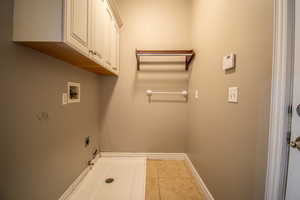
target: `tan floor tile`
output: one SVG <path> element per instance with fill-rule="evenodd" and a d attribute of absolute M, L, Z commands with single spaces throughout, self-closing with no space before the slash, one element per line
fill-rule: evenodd
<path fill-rule="evenodd" d="M 152 177 L 158 177 L 158 171 L 159 163 L 162 161 L 156 160 L 148 160 L 147 163 L 147 176 Z"/>
<path fill-rule="evenodd" d="M 158 173 L 159 178 L 168 177 L 174 177 L 191 178 L 191 174 L 188 168 L 186 167 L 185 162 L 186 161 L 178 160 L 169 160 L 165 161 L 161 161 L 159 164 Z"/>
<path fill-rule="evenodd" d="M 202 191 L 199 191 L 195 180 L 192 175 L 191 171 L 185 161 L 171 160 L 147 160 L 147 172 L 146 195 L 146 200 L 205 200 L 204 196 Z"/>
<path fill-rule="evenodd" d="M 193 179 L 189 178 L 159 178 L 159 182 L 160 194 L 161 199 L 159 200 L 204 200 L 203 196 L 201 195 L 196 186 L 194 183 Z"/>
<path fill-rule="evenodd" d="M 158 182 L 158 178 L 156 177 L 152 178 L 154 177 L 147 177 L 146 188 L 146 200 L 160 200 L 159 187 Z"/>

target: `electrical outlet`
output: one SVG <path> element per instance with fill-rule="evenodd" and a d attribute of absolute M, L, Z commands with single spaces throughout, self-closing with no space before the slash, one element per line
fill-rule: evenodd
<path fill-rule="evenodd" d="M 228 90 L 228 102 L 234 103 L 238 103 L 238 87 L 230 87 Z"/>
<path fill-rule="evenodd" d="M 62 105 L 66 105 L 68 102 L 68 97 L 67 93 L 63 93 L 62 96 Z"/>
<path fill-rule="evenodd" d="M 199 90 L 195 90 L 195 99 L 198 99 L 199 97 Z"/>

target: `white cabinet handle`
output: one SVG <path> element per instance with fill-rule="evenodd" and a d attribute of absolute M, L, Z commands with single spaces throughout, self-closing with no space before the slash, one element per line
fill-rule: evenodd
<path fill-rule="evenodd" d="M 107 7 L 106 10 L 108 13 L 111 19 L 112 19 L 112 15 L 109 9 Z"/>
<path fill-rule="evenodd" d="M 89 49 L 89 53 L 95 56 L 97 55 L 98 56 L 101 58 L 102 58 L 101 54 L 97 53 L 96 51 L 90 50 Z"/>
<path fill-rule="evenodd" d="M 91 50 L 89 50 L 89 53 L 93 55 L 96 55 L 97 53 L 95 51 Z"/>
<path fill-rule="evenodd" d="M 96 55 L 100 58 L 102 58 L 102 55 L 95 51 L 94 53 L 96 53 L 93 55 Z"/>

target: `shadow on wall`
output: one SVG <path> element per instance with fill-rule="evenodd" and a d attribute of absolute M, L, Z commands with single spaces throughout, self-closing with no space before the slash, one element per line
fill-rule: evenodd
<path fill-rule="evenodd" d="M 100 105 L 101 103 L 100 110 L 100 127 L 104 122 L 104 120 L 112 98 L 114 92 L 118 81 L 118 77 L 112 76 L 103 76 L 100 81 L 100 83 L 102 86 L 106 85 L 104 86 L 106 87 L 101 87 L 102 92 L 101 90 L 100 95 Z M 101 147 L 100 145 L 100 149 L 101 151 Z"/>
<path fill-rule="evenodd" d="M 21 199 L 26 200 L 48 200 L 59 199 L 60 196 L 81 172 L 86 168 L 87 162 L 91 157 L 94 150 L 98 147 L 100 96 L 99 89 L 101 91 L 100 76 L 76 67 L 31 49 L 12 43 L 13 5 L 13 0 L 2 0 L 0 8 L 0 23 L 1 27 L 0 36 L 0 84 L 2 94 L 0 106 L 1 110 L 0 121 L 1 144 L 0 149 L 1 166 L 0 168 L 2 181 L 0 185 L 0 199 L 7 200 Z M 68 81 L 81 83 L 81 103 L 62 105 L 62 94 L 67 92 L 67 85 Z M 89 146 L 85 146 L 85 140 L 89 136 L 91 140 Z"/>
<path fill-rule="evenodd" d="M 184 71 L 185 64 L 176 62 L 158 63 L 147 63 L 146 70 L 144 64 L 140 66 L 143 70 L 137 71 L 136 59 L 134 53 L 127 57 L 121 54 L 121 59 L 120 74 L 118 78 L 106 77 L 101 78 L 101 85 L 106 86 L 101 88 L 101 102 L 100 143 L 100 148 L 104 151 L 148 152 L 165 152 L 170 151 L 183 152 L 179 147 L 182 140 L 169 141 L 171 135 L 176 138 L 184 132 L 180 129 L 184 129 L 185 117 L 185 113 L 186 99 L 181 96 L 153 96 L 153 100 L 151 106 L 145 90 L 179 91 L 187 89 L 188 77 L 188 72 Z M 175 120 L 179 128 L 173 126 L 166 126 L 167 123 L 174 123 Z M 161 139 L 159 141 L 155 135 L 159 135 Z M 169 148 L 165 148 L 168 142 L 170 143 Z M 164 119 L 171 119 L 171 115 L 173 120 L 167 121 Z M 171 150 L 176 148 L 181 150 Z"/>
<path fill-rule="evenodd" d="M 145 98 L 148 98 L 148 102 L 150 102 L 149 96 L 146 96 L 146 90 L 163 91 L 177 91 L 186 90 L 188 85 L 188 81 L 189 75 L 188 71 L 185 71 L 185 62 L 180 58 L 168 57 L 170 58 L 160 58 L 155 56 L 150 59 L 144 59 L 140 64 L 140 70 L 136 71 L 135 78 L 135 95 L 143 94 Z M 151 97 L 151 102 L 162 103 L 162 102 L 171 103 L 185 103 L 186 99 L 179 95 L 174 96 L 172 95 L 155 95 Z"/>

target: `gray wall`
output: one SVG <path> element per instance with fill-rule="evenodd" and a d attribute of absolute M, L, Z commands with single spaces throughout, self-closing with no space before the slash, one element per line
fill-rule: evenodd
<path fill-rule="evenodd" d="M 0 81 L 1 89 L 0 108 L 1 112 L 0 121 L 0 131 L 1 135 L 0 146 L 0 169 L 1 173 L 0 194 L 0 200 L 54 200 L 58 198 L 86 166 L 86 161 L 91 158 L 91 153 L 98 145 L 99 124 L 100 116 L 99 92 L 101 88 L 100 81 L 101 76 L 85 71 L 25 47 L 11 43 L 12 30 L 13 0 L 2 0 L 0 8 Z M 62 106 L 62 93 L 67 91 L 67 81 L 80 82 L 82 91 L 81 102 Z M 36 116 L 42 112 L 48 112 L 49 120 L 39 121 Z M 92 146 L 84 148 L 84 139 L 87 135 L 92 137 Z"/>
<path fill-rule="evenodd" d="M 185 148 L 187 132 L 187 104 L 180 102 L 171 102 L 165 101 L 149 103 L 146 94 L 146 89 L 159 90 L 176 90 L 187 89 L 188 85 L 188 74 L 184 72 L 136 71 L 136 64 L 135 49 L 187 49 L 191 48 L 191 44 L 190 29 L 191 25 L 190 20 L 191 1 L 181 0 L 161 0 L 157 1 L 141 0 L 118 0 L 121 14 L 124 21 L 124 26 L 121 31 L 120 38 L 120 77 L 117 83 L 109 78 L 103 78 L 101 84 L 105 86 L 101 92 L 103 95 L 101 99 L 101 104 L 104 105 L 101 113 L 103 118 L 100 137 L 101 147 L 103 151 L 147 152 L 184 152 Z M 152 69 L 174 67 L 173 65 L 164 65 L 160 66 L 140 66 L 143 68 L 147 67 Z M 168 100 L 169 97 L 155 97 L 159 100 Z"/>
<path fill-rule="evenodd" d="M 235 0 L 226 1 L 222 0 L 193 0 L 193 13 L 192 22 L 193 44 L 197 54 L 191 75 L 190 86 L 190 92 L 194 92 L 198 88 L 200 99 L 191 98 L 189 106 L 189 129 L 188 152 L 201 176 L 216 200 L 264 200 L 264 192 L 267 158 L 268 119 L 269 113 L 272 59 L 272 32 L 273 0 L 253 0 L 249 1 Z M 237 69 L 226 73 L 222 69 L 222 57 L 232 52 L 237 54 Z M 228 87 L 236 86 L 240 89 L 239 104 L 227 103 Z"/>

